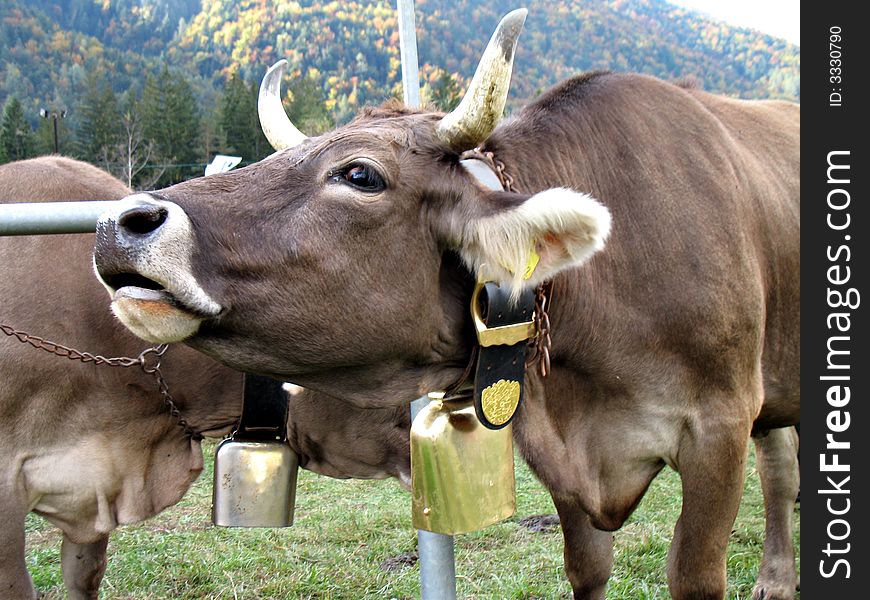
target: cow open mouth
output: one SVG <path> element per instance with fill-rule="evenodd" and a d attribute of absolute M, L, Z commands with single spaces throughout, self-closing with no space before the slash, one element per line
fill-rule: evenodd
<path fill-rule="evenodd" d="M 159 282 L 134 272 L 100 273 L 101 279 L 112 296 L 112 311 L 121 321 L 139 337 L 155 343 L 167 343 L 181 341 L 196 333 L 201 322 L 208 316 L 186 304 Z"/>
<path fill-rule="evenodd" d="M 114 295 L 113 300 L 118 301 L 122 299 L 127 299 L 136 301 L 151 302 L 166 304 L 181 310 L 186 309 L 178 303 L 174 296 L 164 289 L 154 289 L 135 286 L 125 286 L 118 289 Z"/>
<path fill-rule="evenodd" d="M 121 273 L 116 275 L 104 276 L 104 283 L 118 293 L 125 289 L 125 294 L 145 292 L 147 296 L 152 297 L 154 292 L 159 292 L 171 296 L 161 284 L 136 273 Z"/>
<path fill-rule="evenodd" d="M 111 290 L 113 303 L 124 301 L 140 302 L 146 304 L 163 305 L 163 310 L 171 308 L 184 312 L 196 317 L 203 318 L 209 316 L 188 306 L 180 300 L 162 284 L 137 273 L 130 272 L 107 275 L 100 274 L 104 284 Z"/>
<path fill-rule="evenodd" d="M 110 275 L 100 274 L 106 284 L 115 290 L 120 290 L 121 288 L 128 287 L 142 288 L 148 290 L 162 290 L 166 289 L 162 285 L 155 281 L 147 278 L 137 273 L 119 273 Z"/>
<path fill-rule="evenodd" d="M 155 302 L 168 304 L 183 310 L 187 310 L 164 286 L 137 273 L 120 273 L 103 277 L 103 282 L 113 291 L 113 301 L 117 301 L 123 298 L 148 302 Z"/>

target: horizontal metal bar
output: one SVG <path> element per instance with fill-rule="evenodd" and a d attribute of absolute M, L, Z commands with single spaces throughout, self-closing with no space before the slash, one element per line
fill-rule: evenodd
<path fill-rule="evenodd" d="M 114 207 L 117 201 L 72 201 L 66 202 L 22 203 L 0 204 L 0 236 L 81 233 L 90 233 L 95 231 L 97 221 L 100 215 Z"/>

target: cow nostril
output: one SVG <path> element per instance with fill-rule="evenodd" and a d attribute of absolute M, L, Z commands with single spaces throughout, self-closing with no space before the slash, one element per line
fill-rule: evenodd
<path fill-rule="evenodd" d="M 132 233 L 139 235 L 143 235 L 151 233 L 161 227 L 167 217 L 167 210 L 161 206 L 151 205 L 141 205 L 125 210 L 118 219 L 118 223 L 120 227 Z"/>

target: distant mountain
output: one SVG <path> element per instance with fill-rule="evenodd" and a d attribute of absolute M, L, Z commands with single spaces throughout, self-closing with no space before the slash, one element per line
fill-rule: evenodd
<path fill-rule="evenodd" d="M 33 120 L 41 105 L 70 106 L 81 96 L 87 72 L 104 70 L 115 92 L 140 89 L 147 73 L 157 73 L 164 63 L 186 76 L 205 106 L 213 105 L 229 74 L 236 70 L 248 81 L 257 81 L 270 63 L 286 57 L 295 76 L 308 76 L 320 87 L 328 110 L 340 121 L 348 119 L 361 106 L 400 93 L 399 47 L 395 1 L 227 0 L 5 0 L 0 5 L 0 106 L 11 95 L 17 96 Z M 633 70 L 669 79 L 692 77 L 708 90 L 746 97 L 775 97 L 800 100 L 800 50 L 782 40 L 706 19 L 660 0 L 587 0 L 553 1 L 532 0 L 525 3 L 530 12 L 519 46 L 511 94 L 511 107 L 526 102 L 542 90 L 571 74 L 592 69 Z M 462 87 L 471 76 L 481 51 L 500 16 L 522 4 L 519 0 L 416 0 L 418 42 L 424 92 L 446 76 Z"/>

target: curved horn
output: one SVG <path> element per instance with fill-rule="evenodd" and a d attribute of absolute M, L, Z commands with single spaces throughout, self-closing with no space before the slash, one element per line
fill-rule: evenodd
<path fill-rule="evenodd" d="M 308 138 L 296 128 L 287 116 L 281 101 L 281 81 L 287 61 L 282 59 L 268 69 L 261 83 L 258 98 L 258 112 L 261 126 L 265 136 L 274 149 L 278 151 L 295 146 Z"/>
<path fill-rule="evenodd" d="M 508 13 L 498 25 L 485 50 L 469 87 L 459 105 L 450 113 L 444 116 L 437 127 L 437 136 L 451 148 L 459 151 L 471 149 L 485 140 L 492 132 L 502 117 L 509 88 L 516 45 L 528 12 L 524 7 Z"/>

